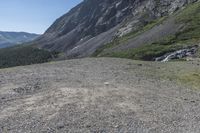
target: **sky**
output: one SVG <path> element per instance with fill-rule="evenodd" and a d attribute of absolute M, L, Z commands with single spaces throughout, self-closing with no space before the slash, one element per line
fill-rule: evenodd
<path fill-rule="evenodd" d="M 44 33 L 51 24 L 58 18 L 69 11 L 69 10 L 82 1 L 83 0 L 0 0 L 0 31 L 17 31 L 17 32 L 21 31 L 40 34 Z"/>

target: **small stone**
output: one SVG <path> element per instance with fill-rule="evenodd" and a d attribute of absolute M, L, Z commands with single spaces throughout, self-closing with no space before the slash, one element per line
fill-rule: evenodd
<path fill-rule="evenodd" d="M 1 99 L 3 100 L 7 98 L 3 97 Z"/>
<path fill-rule="evenodd" d="M 62 123 L 58 123 L 57 125 L 57 129 L 61 129 L 64 128 L 64 123 L 60 122 Z"/>
<path fill-rule="evenodd" d="M 104 85 L 109 85 L 111 83 L 107 82 L 104 82 Z"/>

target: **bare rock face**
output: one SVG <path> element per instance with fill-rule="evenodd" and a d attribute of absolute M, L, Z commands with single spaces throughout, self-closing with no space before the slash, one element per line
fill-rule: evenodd
<path fill-rule="evenodd" d="M 40 38 L 33 42 L 35 44 L 39 47 L 51 50 L 55 50 L 65 52 L 67 56 L 72 58 L 77 57 L 89 56 L 99 47 L 110 41 L 115 35 L 122 36 L 139 27 L 146 24 L 151 21 L 162 16 L 170 14 L 184 6 L 189 3 L 193 2 L 198 0 L 85 0 L 70 11 L 55 21 L 54 23 Z"/>

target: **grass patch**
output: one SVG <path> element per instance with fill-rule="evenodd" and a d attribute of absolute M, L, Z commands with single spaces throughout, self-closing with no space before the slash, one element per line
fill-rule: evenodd
<path fill-rule="evenodd" d="M 180 40 L 199 39 L 200 37 L 200 2 L 197 2 L 189 5 L 176 16 L 176 22 L 179 23 L 184 24 L 185 26 L 183 30 L 183 31 L 180 32 L 176 34 L 177 38 L 175 38 L 179 41 Z"/>
<path fill-rule="evenodd" d="M 176 51 L 174 50 L 180 49 L 184 46 L 182 44 L 172 45 L 161 45 L 158 43 L 154 43 L 156 44 L 146 45 L 145 45 L 141 47 L 127 50 L 127 51 L 116 52 L 106 53 L 107 54 L 101 56 L 105 56 L 112 57 L 122 58 L 126 58 L 138 60 L 144 60 L 148 61 L 152 60 L 156 57 L 161 56 L 166 53 Z"/>
<path fill-rule="evenodd" d="M 193 86 L 191 87 L 195 89 L 200 89 L 200 72 L 196 72 L 198 73 L 190 73 L 178 75 L 178 79 L 181 84 L 185 84 L 189 86 Z"/>

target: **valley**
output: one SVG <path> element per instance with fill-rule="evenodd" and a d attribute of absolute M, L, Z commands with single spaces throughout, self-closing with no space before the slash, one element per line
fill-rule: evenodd
<path fill-rule="evenodd" d="M 199 133 L 200 129 L 200 34 L 200 0 L 84 0 L 55 21 L 42 35 L 30 34 L 30 39 L 27 33 L 3 33 L 0 32 L 0 133 L 63 133 L 67 132 L 88 133 L 121 133 L 125 132 L 142 133 Z M 11 44 L 9 40 L 13 40 Z"/>

